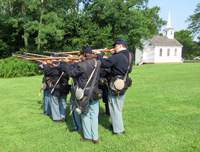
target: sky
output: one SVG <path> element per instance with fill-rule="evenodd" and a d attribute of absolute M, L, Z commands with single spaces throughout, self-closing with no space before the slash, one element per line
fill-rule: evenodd
<path fill-rule="evenodd" d="M 179 31 L 183 29 L 186 30 L 189 24 L 185 22 L 190 15 L 193 15 L 197 5 L 200 1 L 198 0 L 149 0 L 148 5 L 149 8 L 156 6 L 160 7 L 160 11 L 159 14 L 160 18 L 161 18 L 167 21 L 168 19 L 168 15 L 170 11 L 171 21 L 171 26 L 175 31 Z M 161 34 L 163 31 L 167 26 L 167 25 L 162 27 L 162 31 L 160 31 Z M 194 40 L 198 40 L 196 38 L 196 36 Z"/>

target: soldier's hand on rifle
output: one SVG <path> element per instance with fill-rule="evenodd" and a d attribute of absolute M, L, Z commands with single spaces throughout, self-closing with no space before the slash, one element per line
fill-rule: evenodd
<path fill-rule="evenodd" d="M 103 58 L 106 59 L 109 57 L 105 55 L 104 54 Z"/>
<path fill-rule="evenodd" d="M 47 62 L 45 61 L 42 63 L 45 65 L 47 65 Z"/>
<path fill-rule="evenodd" d="M 99 50 L 94 50 L 92 51 L 94 54 L 98 54 L 97 55 L 101 53 Z"/>
<path fill-rule="evenodd" d="M 81 60 L 83 58 L 83 54 L 81 54 L 77 57 Z"/>
<path fill-rule="evenodd" d="M 69 61 L 66 56 L 63 61 L 65 62 L 69 62 Z"/>
<path fill-rule="evenodd" d="M 111 49 L 110 52 L 111 54 L 115 54 L 115 50 L 113 49 Z"/>

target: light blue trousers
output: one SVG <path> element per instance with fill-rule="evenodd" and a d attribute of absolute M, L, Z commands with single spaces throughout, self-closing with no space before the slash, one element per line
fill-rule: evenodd
<path fill-rule="evenodd" d="M 99 99 L 98 101 L 94 101 L 89 103 L 89 112 L 85 115 L 86 114 L 81 114 L 83 130 L 84 138 L 96 140 L 98 140 L 98 123 L 99 107 Z"/>
<path fill-rule="evenodd" d="M 120 95 L 119 97 L 117 96 L 113 96 L 112 97 L 111 92 L 109 88 L 109 96 L 111 99 L 111 104 L 109 99 L 109 108 L 112 124 L 113 128 L 113 132 L 116 133 L 118 133 L 124 131 L 124 128 L 122 114 L 122 110 L 124 102 L 125 97 L 127 90 L 126 91 L 124 95 Z"/>
<path fill-rule="evenodd" d="M 53 120 L 61 120 L 61 119 L 66 117 L 65 110 L 66 112 L 66 100 L 67 96 L 66 95 L 64 96 L 50 95 L 50 101 L 52 116 Z"/>
<path fill-rule="evenodd" d="M 50 98 L 49 91 L 48 90 L 44 90 L 44 99 L 43 97 L 44 101 L 44 114 L 51 114 L 50 101 L 49 103 Z"/>
<path fill-rule="evenodd" d="M 73 110 L 74 104 L 75 106 L 75 101 L 72 101 L 72 98 L 70 98 L 70 112 L 73 108 L 72 117 L 73 122 L 74 126 L 74 129 L 78 130 L 82 130 L 82 124 L 81 115 L 80 115 L 76 112 L 75 111 L 75 107 Z"/>

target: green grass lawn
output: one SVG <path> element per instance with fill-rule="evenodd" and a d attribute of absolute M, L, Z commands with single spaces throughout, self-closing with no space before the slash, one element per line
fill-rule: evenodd
<path fill-rule="evenodd" d="M 0 79 L 0 152 L 25 151 L 35 151 L 44 152 L 48 151 L 57 152 L 61 151 L 72 152 L 106 151 L 110 152 L 131 151 L 141 151 L 139 152 L 149 151 L 153 152 L 174 151 L 186 152 L 191 151 L 200 152 L 200 85 L 199 81 L 200 71 L 200 64 L 195 63 L 183 64 L 158 64 L 152 65 L 134 66 L 130 75 L 133 79 L 133 83 L 132 87 L 128 89 L 123 109 L 123 119 L 126 134 L 117 136 L 113 135 L 112 131 L 109 127 L 111 123 L 111 118 L 103 115 L 105 110 L 103 102 L 100 100 L 99 131 L 99 135 L 100 143 L 96 145 L 92 143 L 78 141 L 83 135 L 82 131 L 72 133 L 68 131 L 73 128 L 72 119 L 69 115 L 69 95 L 67 101 L 67 123 L 56 123 L 51 120 L 51 117 L 42 115 L 43 111 L 43 102 L 42 95 L 38 96 L 42 79 L 42 76 L 27 77 L 21 78 Z"/>

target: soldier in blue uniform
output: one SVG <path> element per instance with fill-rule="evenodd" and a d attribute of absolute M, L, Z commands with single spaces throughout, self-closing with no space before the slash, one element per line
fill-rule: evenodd
<path fill-rule="evenodd" d="M 85 46 L 87 47 L 83 47 L 82 51 L 83 51 L 83 62 L 78 63 L 78 64 L 75 68 L 71 69 L 71 63 L 69 62 L 66 63 L 66 71 L 69 76 L 73 78 L 74 77 L 78 77 L 78 86 L 82 89 L 86 86 L 86 88 L 84 92 L 84 97 L 80 101 L 82 113 L 81 114 L 82 123 L 84 138 L 81 138 L 80 141 L 87 141 L 91 142 L 91 141 L 95 144 L 99 143 L 98 132 L 98 124 L 99 104 L 99 99 L 94 99 L 94 94 L 93 90 L 95 90 L 97 86 L 100 73 L 100 71 L 96 70 L 94 71 L 97 72 L 97 76 L 95 80 L 93 79 L 95 74 L 93 76 L 91 80 L 88 84 L 87 87 L 86 84 L 91 74 L 95 67 L 94 65 L 97 63 L 97 69 L 100 68 L 100 61 L 94 59 L 92 54 L 92 50 L 90 46 Z M 92 85 L 91 85 L 94 81 L 94 89 L 92 89 Z M 86 100 L 85 101 L 84 99 L 88 99 Z M 67 58 L 66 61 L 68 61 Z M 83 103 L 83 99 L 84 101 L 84 103 Z"/>
<path fill-rule="evenodd" d="M 51 77 L 51 84 L 53 84 L 49 87 L 50 97 L 50 103 L 52 115 L 54 122 L 65 122 L 66 112 L 65 114 L 66 108 L 66 99 L 70 89 L 70 85 L 68 83 L 69 78 L 67 74 L 65 73 L 62 74 L 62 70 L 60 65 L 55 61 L 51 62 L 54 64 L 57 64 L 57 66 L 53 67 L 50 68 L 44 61 L 43 65 L 44 63 L 44 72 L 45 72 L 47 76 Z"/>
<path fill-rule="evenodd" d="M 48 86 L 49 88 L 48 82 L 50 78 L 49 76 L 48 78 L 44 72 L 44 76 L 42 82 L 43 83 L 47 84 L 46 85 L 46 89 L 44 91 L 44 95 L 43 99 L 44 103 L 43 114 L 46 115 L 50 115 L 51 113 L 50 105 L 49 100 L 49 95 Z M 38 66 L 39 71 L 40 70 L 44 70 L 44 67 L 42 63 L 39 63 Z"/>
<path fill-rule="evenodd" d="M 114 135 L 124 134 L 125 132 L 122 116 L 122 110 L 126 93 L 126 92 L 128 88 L 128 79 L 129 81 L 128 74 L 125 73 L 130 73 L 132 70 L 133 58 L 133 54 L 127 49 L 128 47 L 127 42 L 121 39 L 118 39 L 115 44 L 115 48 L 112 50 L 113 54 L 112 56 L 106 59 L 102 58 L 104 57 L 99 57 L 101 60 L 101 68 L 111 68 L 111 76 L 109 82 L 109 97 L 111 101 L 109 104 L 110 116 L 111 116 L 113 132 Z M 125 87 L 121 90 L 117 90 L 111 85 L 118 79 L 123 79 L 125 76 Z M 99 56 L 102 56 L 98 50 L 94 53 L 99 54 Z"/>
<path fill-rule="evenodd" d="M 104 116 L 110 116 L 110 114 L 108 104 L 109 100 L 108 99 L 108 86 L 107 81 L 110 75 L 110 68 L 101 68 L 100 73 L 100 78 L 105 78 L 104 80 L 106 81 L 104 85 L 99 85 L 99 87 L 102 91 L 103 93 L 102 100 L 105 104 L 105 112 Z M 104 53 L 101 54 L 104 56 L 98 56 L 97 59 L 98 60 L 103 57 L 104 58 L 108 58 L 108 55 Z M 101 79 L 100 80 L 101 82 Z"/>
<path fill-rule="evenodd" d="M 75 101 L 76 99 L 74 90 L 71 89 L 70 105 L 70 111 L 72 111 L 72 117 L 74 128 L 69 131 L 71 132 L 75 132 L 81 130 L 82 130 L 82 125 L 81 114 L 80 116 L 77 112 L 76 113 L 74 109 L 75 107 Z M 74 77 L 73 79 L 72 77 L 72 87 L 73 87 L 78 84 L 78 77 Z M 74 68 L 78 65 L 79 62 L 78 61 L 76 62 L 72 64 L 71 65 L 72 70 Z"/>

